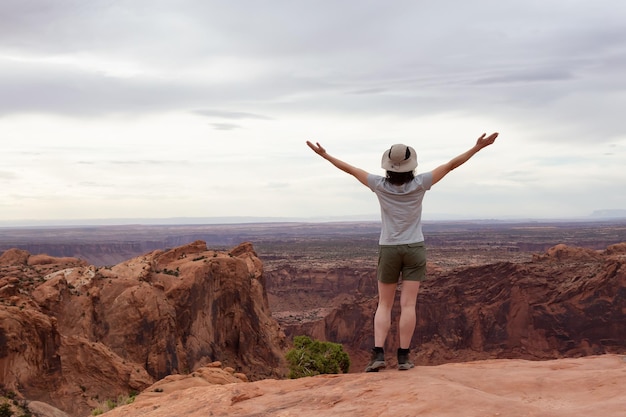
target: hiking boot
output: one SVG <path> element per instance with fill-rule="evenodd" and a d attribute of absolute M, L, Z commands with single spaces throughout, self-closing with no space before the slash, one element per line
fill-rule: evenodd
<path fill-rule="evenodd" d="M 407 349 L 398 349 L 397 357 L 398 359 L 398 370 L 408 370 L 414 367 L 414 365 L 409 359 L 409 350 Z"/>
<path fill-rule="evenodd" d="M 375 349 L 372 349 L 372 354 L 370 362 L 365 369 L 365 372 L 378 372 L 378 370 L 386 367 L 384 355 L 384 351 Z"/>

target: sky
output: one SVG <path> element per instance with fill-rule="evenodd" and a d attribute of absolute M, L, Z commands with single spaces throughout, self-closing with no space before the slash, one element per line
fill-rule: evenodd
<path fill-rule="evenodd" d="M 414 146 L 418 155 L 417 173 L 429 171 L 471 148 L 481 133 L 500 132 L 498 139 L 426 192 L 423 220 L 451 219 L 574 218 L 590 216 L 596 210 L 626 210 L 626 2 L 621 0 L 427 1 L 319 0 L 315 1 L 211 0 L 1 0 L 0 15 L 0 224 L 46 223 L 66 220 L 249 217 L 284 219 L 380 218 L 376 195 L 353 178 L 333 167 L 306 146 L 306 140 L 318 142 L 332 155 L 369 172 L 382 176 L 381 155 L 395 142 Z"/>

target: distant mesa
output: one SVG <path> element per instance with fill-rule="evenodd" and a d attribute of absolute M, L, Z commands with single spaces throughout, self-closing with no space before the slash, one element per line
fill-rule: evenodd
<path fill-rule="evenodd" d="M 596 210 L 592 212 L 591 217 L 595 218 L 616 219 L 626 218 L 626 209 L 604 209 L 600 210 Z"/>

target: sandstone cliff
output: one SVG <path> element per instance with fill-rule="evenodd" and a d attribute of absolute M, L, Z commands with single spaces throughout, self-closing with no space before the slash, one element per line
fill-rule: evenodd
<path fill-rule="evenodd" d="M 0 258 L 0 375 L 4 390 L 13 392 L 32 400 L 40 400 L 76 415 L 87 413 L 103 400 L 143 389 L 167 375 L 187 373 L 217 360 L 252 379 L 281 378 L 285 370 L 284 358 L 285 338 L 276 321 L 271 318 L 263 281 L 263 268 L 250 243 L 242 244 L 226 253 L 208 250 L 204 242 L 198 241 L 167 251 L 155 251 L 108 268 L 95 268 L 76 258 L 54 258 L 42 255 L 32 255 L 22 250 L 8 250 Z"/>
<path fill-rule="evenodd" d="M 412 344 L 416 363 L 428 365 L 491 358 L 549 359 L 607 353 L 626 353 L 626 243 L 612 245 L 602 251 L 558 245 L 524 263 L 501 262 L 493 264 L 445 270 L 429 264 L 430 279 L 423 284 L 418 300 L 418 324 Z M 356 267 L 352 273 L 341 269 L 321 271 L 305 268 L 286 270 L 280 269 L 266 273 L 273 303 L 272 308 L 288 336 L 302 334 L 343 344 L 351 356 L 354 371 L 361 371 L 368 359 L 367 352 L 373 344 L 373 317 L 376 307 L 376 290 L 366 282 L 375 282 L 375 269 L 372 265 L 369 270 Z M 399 314 L 397 299 L 391 332 L 386 348 L 393 353 L 397 347 L 396 321 Z M 288 297 L 288 287 L 301 289 L 307 287 L 306 293 Z M 299 312 L 293 307 L 297 302 L 307 310 Z"/>

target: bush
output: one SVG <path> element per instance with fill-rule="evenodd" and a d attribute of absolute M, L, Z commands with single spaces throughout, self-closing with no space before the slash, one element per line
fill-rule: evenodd
<path fill-rule="evenodd" d="M 118 396 L 117 400 L 108 399 L 100 403 L 98 407 L 92 410 L 91 415 L 93 416 L 97 416 L 107 412 L 119 406 L 133 403 L 138 394 L 137 391 L 132 390 L 128 395 L 122 395 Z"/>
<path fill-rule="evenodd" d="M 13 413 L 12 413 L 10 405 L 8 403 L 4 403 L 0 405 L 0 417 L 12 417 Z"/>
<path fill-rule="evenodd" d="M 350 359 L 348 354 L 344 352 L 341 344 L 313 340 L 307 336 L 296 336 L 294 339 L 294 348 L 287 352 L 286 357 L 289 364 L 289 378 L 293 379 L 298 378 L 323 374 L 338 374 L 339 372 L 348 373 L 350 365 Z"/>

